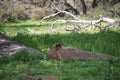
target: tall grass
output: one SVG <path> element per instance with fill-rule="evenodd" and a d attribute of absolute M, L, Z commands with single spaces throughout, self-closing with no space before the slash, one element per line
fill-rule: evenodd
<path fill-rule="evenodd" d="M 83 50 L 91 51 L 94 52 L 98 52 L 108 54 L 115 56 L 120 56 L 120 48 L 119 50 L 120 46 L 120 33 L 112 31 L 100 31 L 102 32 L 92 34 L 86 33 L 78 33 L 62 34 L 41 34 L 37 35 L 21 34 L 14 36 L 16 37 L 12 37 L 10 38 L 18 42 L 26 45 L 37 49 L 42 51 L 43 50 L 51 47 L 57 43 L 62 43 L 66 46 L 68 46 L 76 48 Z"/>
<path fill-rule="evenodd" d="M 48 24 L 44 23 L 43 23 L 43 27 L 40 26 L 34 27 L 34 20 L 32 23 L 31 21 L 24 24 L 23 21 L 20 25 L 19 22 L 13 23 L 0 24 L 0 29 L 1 31 L 5 31 L 10 38 L 11 39 L 18 42 L 30 47 L 32 47 L 45 53 L 46 54 L 42 56 L 37 54 L 30 54 L 26 52 L 23 51 L 16 54 L 10 57 L 4 57 L 0 58 L 0 80 L 40 80 L 42 75 L 43 76 L 53 76 L 58 80 L 119 80 L 120 78 L 120 60 L 100 60 L 86 60 L 76 59 L 78 60 L 71 59 L 64 61 L 50 60 L 47 58 L 47 54 L 49 50 L 49 48 L 53 46 L 57 43 L 62 43 L 66 46 L 72 47 L 93 52 L 97 52 L 105 54 L 109 54 L 115 56 L 120 57 L 120 49 L 119 51 L 120 45 L 120 33 L 115 31 L 109 31 L 111 30 L 105 31 L 101 31 L 97 33 L 91 33 L 85 32 L 79 33 L 75 33 L 59 34 L 61 33 L 53 34 L 32 34 L 26 33 L 26 28 L 28 27 L 34 29 L 36 29 L 41 28 L 38 30 L 43 30 L 44 26 L 45 27 L 47 28 Z M 17 33 L 19 34 L 15 35 L 13 35 Z"/>

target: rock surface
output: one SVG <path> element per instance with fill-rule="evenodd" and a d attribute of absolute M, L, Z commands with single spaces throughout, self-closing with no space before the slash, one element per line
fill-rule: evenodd
<path fill-rule="evenodd" d="M 24 50 L 30 53 L 37 53 L 41 54 L 43 53 L 39 51 L 32 48 L 26 46 L 18 43 L 14 41 L 11 40 L 1 33 L 0 34 L 0 57 L 6 56 L 10 56 L 14 54 L 19 51 Z"/>

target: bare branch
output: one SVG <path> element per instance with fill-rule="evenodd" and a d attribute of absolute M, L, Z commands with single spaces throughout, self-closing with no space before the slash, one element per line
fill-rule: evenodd
<path fill-rule="evenodd" d="M 76 16 L 69 12 L 60 10 L 58 8 L 55 8 L 58 12 L 63 13 L 64 13 L 71 16 L 74 20 L 78 20 L 80 19 L 76 17 Z"/>
<path fill-rule="evenodd" d="M 57 13 L 46 16 L 39 22 L 41 23 L 36 25 L 41 25 L 41 24 L 44 20 L 55 16 L 59 14 L 60 13 L 62 12 L 57 12 Z"/>
<path fill-rule="evenodd" d="M 120 22 L 120 20 L 118 19 L 115 20 L 110 18 L 104 17 L 101 15 L 100 14 L 100 18 L 97 20 L 81 20 L 71 13 L 66 11 L 62 11 L 57 8 L 55 8 L 58 12 L 54 14 L 52 14 L 43 18 L 40 22 L 40 23 L 44 22 L 42 21 L 51 17 L 53 17 L 59 14 L 60 13 L 64 13 L 71 16 L 73 19 L 74 20 L 62 20 L 64 19 L 54 21 L 51 26 L 50 31 L 53 29 L 55 23 L 56 25 L 57 22 L 62 23 L 74 23 L 78 25 L 79 24 L 84 24 L 84 26 L 79 28 L 84 29 L 88 26 L 91 25 L 95 27 L 95 28 L 99 27 L 97 28 L 101 29 L 101 26 L 97 25 L 99 24 L 97 23 L 106 22 L 110 24 L 109 27 L 111 27 L 112 26 L 113 28 L 113 24 L 117 23 L 115 22 Z"/>
<path fill-rule="evenodd" d="M 57 13 L 46 16 L 39 22 L 41 23 L 36 25 L 41 25 L 41 24 L 44 20 L 49 18 L 54 17 L 61 13 L 64 13 L 71 16 L 74 20 L 78 20 L 80 19 L 76 17 L 76 16 L 69 12 L 60 10 L 58 8 L 54 8 L 58 11 Z"/>

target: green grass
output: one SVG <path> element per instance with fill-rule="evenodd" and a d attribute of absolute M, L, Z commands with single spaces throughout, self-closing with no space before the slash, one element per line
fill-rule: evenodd
<path fill-rule="evenodd" d="M 98 60 L 80 60 L 82 59 L 74 60 L 61 61 L 51 60 L 47 60 L 40 56 L 41 55 L 35 54 L 31 54 L 24 52 L 20 52 L 11 57 L 6 57 L 0 58 L 0 63 L 1 61 L 0 68 L 0 79 L 3 80 L 35 80 L 39 80 L 41 76 L 45 75 L 48 76 L 54 76 L 59 80 L 119 80 L 120 76 L 120 68 L 119 70 L 120 64 L 120 60 L 112 60 L 108 61 Z"/>
<path fill-rule="evenodd" d="M 49 30 L 50 28 L 51 21 L 46 21 L 41 23 L 43 24 L 39 25 L 36 25 L 41 21 L 29 20 L 27 21 L 19 21 L 12 23 L 0 23 L 0 30 L 6 34 L 6 35 L 11 36 L 17 35 L 19 33 L 23 33 L 36 34 L 40 34 L 48 32 L 48 28 Z M 35 32 L 30 32 L 28 29 L 28 28 L 34 31 Z"/>
<path fill-rule="evenodd" d="M 78 26 L 73 23 L 67 23 L 68 24 L 66 25 L 66 23 L 63 23 L 57 22 L 56 25 L 55 23 L 53 28 L 51 32 L 50 30 L 53 22 L 53 20 L 43 21 L 41 24 L 42 25 L 37 25 L 41 23 L 39 22 L 41 21 L 32 20 L 30 20 L 26 21 L 17 21 L 13 23 L 12 22 L 6 23 L 0 23 L 0 30 L 6 34 L 6 35 L 10 36 L 14 36 L 20 33 L 36 34 L 50 34 L 48 33 L 54 34 L 58 33 L 62 34 L 66 34 L 69 33 L 67 34 L 71 33 L 69 31 L 65 31 L 65 26 L 69 26 L 70 27 L 73 29 L 75 27 L 76 27 Z M 100 29 L 96 28 L 94 31 L 92 27 L 94 26 L 90 26 L 85 29 L 81 29 L 83 30 L 79 31 L 79 33 L 97 33 L 101 30 Z M 104 27 L 105 26 L 109 26 L 108 25 L 108 24 L 104 22 L 100 23 L 102 24 L 98 24 Z M 116 31 L 119 27 L 120 26 L 116 26 L 113 30 L 112 28 L 112 31 Z M 106 27 L 107 31 L 109 29 Z M 83 26 L 82 24 L 79 26 Z"/>
<path fill-rule="evenodd" d="M 119 50 L 120 44 L 119 46 L 120 42 L 120 33 L 112 31 L 100 31 L 102 32 L 92 34 L 86 33 L 78 33 L 62 34 L 40 34 L 34 35 L 36 34 L 31 35 L 27 34 L 22 34 L 22 33 L 13 37 L 10 38 L 18 42 L 34 48 L 42 51 L 46 50 L 51 47 L 57 43 L 62 43 L 66 46 L 68 46 L 84 50 L 95 52 L 97 52 L 109 54 L 115 56 L 120 56 L 120 54 L 117 53 L 120 53 L 120 48 Z"/>
<path fill-rule="evenodd" d="M 57 78 L 57 80 L 119 80 L 120 78 L 120 60 L 93 60 L 86 60 L 76 59 L 78 60 L 70 59 L 65 61 L 49 60 L 47 55 L 48 53 L 49 48 L 53 46 L 57 43 L 62 43 L 66 46 L 73 47 L 78 49 L 85 50 L 93 52 L 99 52 L 105 54 L 109 54 L 115 56 L 120 57 L 120 49 L 119 51 L 120 45 L 120 33 L 114 30 L 107 30 L 109 31 L 104 30 L 96 33 L 97 32 L 88 33 L 90 32 L 72 33 L 68 33 L 64 32 L 48 34 L 48 33 L 44 32 L 49 29 L 49 23 L 51 23 L 47 21 L 43 22 L 41 26 L 38 26 L 34 25 L 38 22 L 33 20 L 24 22 L 19 21 L 15 23 L 1 23 L 0 26 L 0 30 L 6 33 L 10 38 L 11 39 L 28 46 L 32 47 L 45 53 L 46 54 L 42 56 L 37 54 L 30 54 L 24 51 L 18 53 L 10 57 L 6 57 L 0 58 L 0 80 L 40 80 L 40 77 L 44 75 L 45 76 L 53 76 Z M 35 34 L 33 33 L 28 32 L 26 28 L 28 28 L 36 30 Z"/>

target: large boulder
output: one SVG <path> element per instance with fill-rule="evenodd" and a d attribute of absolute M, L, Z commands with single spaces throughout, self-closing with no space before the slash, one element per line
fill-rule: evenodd
<path fill-rule="evenodd" d="M 26 51 L 30 53 L 36 53 L 41 54 L 43 53 L 39 51 L 32 48 L 26 46 L 22 44 L 20 44 L 16 42 L 11 40 L 1 33 L 0 34 L 0 57 L 6 56 L 10 56 L 16 53 L 17 52 L 22 51 L 22 50 Z"/>

